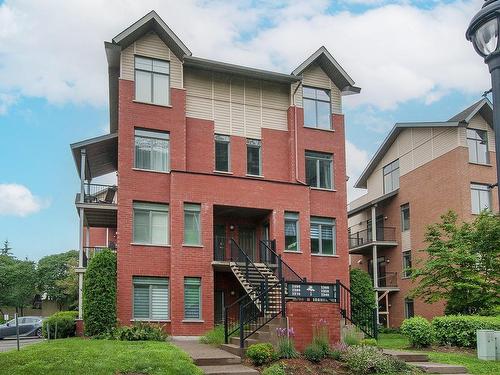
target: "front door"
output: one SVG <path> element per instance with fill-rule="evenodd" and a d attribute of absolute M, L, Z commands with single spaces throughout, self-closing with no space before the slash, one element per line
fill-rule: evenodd
<path fill-rule="evenodd" d="M 222 261 L 226 260 L 226 251 L 227 253 L 226 246 L 227 243 L 226 238 L 226 228 L 224 224 L 215 224 L 214 227 L 214 261 Z"/>
<path fill-rule="evenodd" d="M 248 256 L 252 261 L 255 261 L 255 257 L 256 251 L 255 252 L 256 244 L 256 232 L 255 228 L 241 227 L 239 229 L 239 245 L 241 248 Z"/>

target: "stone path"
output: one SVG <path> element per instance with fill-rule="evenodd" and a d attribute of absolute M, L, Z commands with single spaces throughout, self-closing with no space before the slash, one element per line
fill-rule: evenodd
<path fill-rule="evenodd" d="M 449 375 L 454 374 L 465 375 L 468 373 L 467 369 L 463 366 L 429 362 L 429 359 L 427 354 L 419 352 L 414 352 L 391 350 L 384 349 L 384 354 L 390 355 L 400 359 L 411 365 L 415 366 L 421 369 L 423 372 L 433 374 L 444 374 Z"/>
<path fill-rule="evenodd" d="M 210 345 L 199 343 L 197 339 L 177 339 L 173 338 L 172 343 L 184 350 L 193 360 L 195 364 L 203 370 L 205 374 L 210 375 L 253 375 L 260 374 L 256 370 L 241 364 L 241 357 L 223 350 L 214 347 Z"/>

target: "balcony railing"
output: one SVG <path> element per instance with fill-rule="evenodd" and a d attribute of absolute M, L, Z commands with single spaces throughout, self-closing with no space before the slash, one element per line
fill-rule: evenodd
<path fill-rule="evenodd" d="M 389 288 L 393 288 L 397 287 L 397 272 L 386 272 L 383 274 L 379 275 L 378 280 L 378 286 L 383 288 L 385 287 Z"/>
<path fill-rule="evenodd" d="M 116 246 L 114 243 L 110 243 L 109 247 L 83 247 L 83 267 L 87 267 L 88 263 L 92 258 L 94 256 L 98 253 L 104 251 L 102 250 L 108 249 L 113 250 L 111 251 L 116 252 Z"/>
<path fill-rule="evenodd" d="M 117 198 L 117 186 L 113 185 L 94 184 L 90 183 L 84 183 L 84 202 L 87 203 L 113 204 L 116 204 Z"/>
<path fill-rule="evenodd" d="M 371 228 L 369 229 L 365 229 L 349 235 L 349 249 L 351 249 L 374 242 Z M 391 241 L 396 241 L 396 227 L 377 227 L 376 232 L 376 242 Z"/>

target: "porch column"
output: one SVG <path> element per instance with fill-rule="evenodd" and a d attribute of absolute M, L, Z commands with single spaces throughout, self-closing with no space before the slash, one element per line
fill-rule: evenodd
<path fill-rule="evenodd" d="M 379 310 L 378 291 L 377 292 L 378 284 L 378 258 L 377 245 L 373 245 L 372 250 L 372 265 L 373 283 L 375 291 L 375 296 L 377 315 L 376 313 L 377 320 L 377 324 L 380 324 L 379 314 Z M 376 237 L 377 233 L 376 222 L 376 205 L 371 206 L 371 221 L 372 225 L 371 229 L 372 233 L 372 242 L 376 242 L 377 238 Z"/>
<path fill-rule="evenodd" d="M 83 258 L 84 236 L 84 209 L 80 207 L 79 212 L 79 216 L 80 220 L 79 227 L 79 269 L 83 268 Z M 80 190 L 80 203 L 84 203 L 85 185 L 85 177 L 86 155 L 86 149 L 81 149 L 80 172 L 81 185 Z M 82 305 L 83 299 L 82 293 L 83 289 L 83 272 L 79 272 L 78 277 L 79 284 L 78 289 L 78 318 L 81 319 L 83 318 L 83 309 Z"/>

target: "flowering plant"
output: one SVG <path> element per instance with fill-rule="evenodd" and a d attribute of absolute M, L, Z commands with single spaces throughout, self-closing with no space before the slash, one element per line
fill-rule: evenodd
<path fill-rule="evenodd" d="M 330 350 L 329 329 L 328 323 L 326 319 L 321 318 L 318 322 L 313 328 L 313 343 L 319 347 L 323 350 L 325 356 L 329 354 Z"/>
<path fill-rule="evenodd" d="M 276 330 L 276 334 L 278 338 L 277 353 L 280 358 L 289 359 L 298 357 L 298 353 L 295 348 L 293 338 L 295 335 L 294 329 L 292 327 L 288 328 L 284 328 L 278 327 Z"/>

